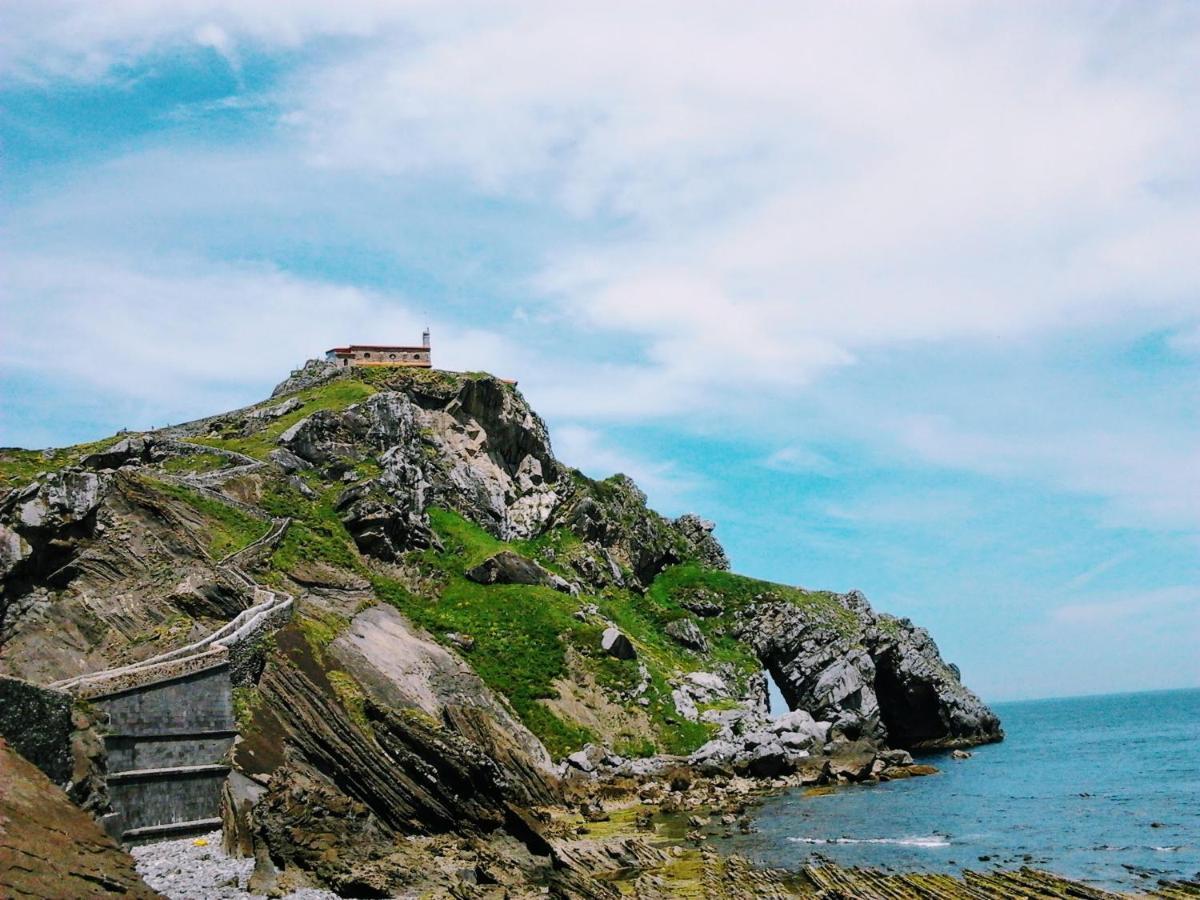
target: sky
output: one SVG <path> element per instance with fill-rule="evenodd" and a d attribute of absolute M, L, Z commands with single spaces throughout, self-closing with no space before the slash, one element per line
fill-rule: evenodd
<path fill-rule="evenodd" d="M 713 520 L 738 572 L 809 587 L 865 591 L 876 607 L 925 624 L 970 685 L 989 701 L 1200 685 L 1200 6 L 1189 2 L 1090 2 L 649 3 L 198 0 L 6 1 L 0 31 L 0 445 L 52 447 L 185 420 L 260 400 L 291 368 L 339 343 L 413 343 L 428 324 L 437 366 L 511 376 L 550 424 L 558 457 L 596 477 L 627 472 L 665 515 L 693 511 Z"/>

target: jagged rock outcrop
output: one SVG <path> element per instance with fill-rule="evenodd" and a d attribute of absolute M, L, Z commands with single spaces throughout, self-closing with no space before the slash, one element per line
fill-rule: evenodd
<path fill-rule="evenodd" d="M 357 615 L 347 630 L 324 651 L 315 650 L 298 627 L 290 626 L 276 634 L 276 648 L 258 685 L 253 716 L 233 754 L 238 771 L 266 786 L 247 823 L 243 813 L 236 831 L 253 835 L 264 880 L 275 870 L 298 865 L 337 890 L 368 892 L 373 897 L 405 885 L 403 870 L 380 863 L 397 834 L 491 833 L 501 829 L 545 852 L 536 828 L 520 810 L 533 804 L 551 802 L 558 796 L 556 779 L 544 748 L 493 695 L 464 662 L 419 635 L 391 608 L 375 606 Z M 295 839 L 297 834 L 325 835 L 316 847 Z"/>
<path fill-rule="evenodd" d="M 36 898 L 40 899 L 121 897 L 130 900 L 162 899 L 145 885 L 137 873 L 132 858 L 113 841 L 88 814 L 71 802 L 40 770 L 12 750 L 0 738 L 0 894 L 4 896 Z"/>
<path fill-rule="evenodd" d="M 673 524 L 675 528 L 692 550 L 691 556 L 708 568 L 718 570 L 728 570 L 729 561 L 724 549 L 712 534 L 716 526 L 713 522 L 701 518 L 695 514 L 687 513 L 674 520 Z"/>
<path fill-rule="evenodd" d="M 802 709 L 831 724 L 833 736 L 848 740 L 867 739 L 907 749 L 949 748 L 998 740 L 1004 737 L 997 717 L 965 686 L 943 660 L 926 632 L 893 617 L 875 613 L 861 592 L 838 596 L 844 614 L 817 613 L 784 600 L 765 597 L 740 615 L 740 634 L 754 646 L 792 709 Z"/>
<path fill-rule="evenodd" d="M 329 380 L 343 371 L 337 365 L 323 359 L 310 359 L 300 368 L 292 371 L 287 379 L 277 385 L 273 390 L 271 396 L 273 398 L 288 395 L 317 385 Z"/>
<path fill-rule="evenodd" d="M 957 668 L 943 661 L 936 645 L 927 631 L 908 620 L 877 614 L 865 637 L 876 668 L 874 687 L 878 699 L 881 717 L 891 745 L 916 750 L 964 747 L 999 739 L 1004 737 L 998 717 L 972 692 L 962 684 Z"/>

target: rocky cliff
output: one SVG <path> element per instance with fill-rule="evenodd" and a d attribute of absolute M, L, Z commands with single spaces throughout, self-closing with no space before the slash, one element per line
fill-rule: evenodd
<path fill-rule="evenodd" d="M 160 896 L 145 885 L 135 869 L 133 860 L 107 836 L 90 816 L 74 804 L 43 773 L 0 741 L 0 897 L 86 898 L 126 898 L 130 900 L 152 900 Z"/>
<path fill-rule="evenodd" d="M 965 688 L 922 628 L 873 610 L 861 595 L 806 591 L 734 575 L 709 523 L 690 515 L 672 521 L 653 512 L 629 478 L 593 481 L 555 459 L 546 427 L 513 386 L 487 376 L 416 370 L 337 370 L 315 363 L 295 372 L 265 403 L 177 427 L 53 452 L 0 451 L 0 671 L 43 683 L 144 659 L 203 638 L 255 602 L 253 592 L 219 563 L 287 519 L 291 527 L 246 566 L 255 580 L 296 597 L 292 623 L 263 640 L 236 695 L 239 729 L 226 796 L 226 838 L 232 847 L 257 856 L 263 886 L 311 880 L 364 897 L 454 877 L 398 851 L 395 837 L 455 842 L 479 860 L 503 845 L 509 862 L 540 883 L 603 892 L 561 859 L 532 810 L 564 802 L 573 781 L 604 771 L 636 776 L 652 771 L 664 755 L 711 770 L 774 776 L 847 754 L 865 760 L 853 777 L 882 772 L 914 749 L 963 746 L 1001 738 L 998 719 Z M 795 712 L 773 724 L 765 714 L 768 672 Z"/>

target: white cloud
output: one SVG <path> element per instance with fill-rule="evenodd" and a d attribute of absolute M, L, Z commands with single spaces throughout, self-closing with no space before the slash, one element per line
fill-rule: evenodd
<path fill-rule="evenodd" d="M 851 7 L 811 1 L 768 9 L 729 3 L 662 2 L 631 11 L 618 5 L 346 2 L 239 0 L 31 4 L 10 16 L 0 47 L 10 78 L 101 78 L 165 49 L 200 42 L 235 60 L 332 37 L 351 39 L 303 57 L 271 96 L 287 146 L 324 178 L 342 173 L 407 185 L 432 175 L 595 226 L 573 245 L 549 240 L 526 307 L 534 323 L 634 349 L 604 364 L 521 355 L 521 381 L 549 415 L 597 418 L 690 416 L 713 427 L 766 409 L 758 428 L 781 427 L 789 399 L 890 352 L 964 344 L 1001 344 L 1117 323 L 1134 333 L 1194 322 L 1200 313 L 1200 193 L 1196 189 L 1200 15 L 1183 5 L 880 3 L 867 18 Z M 161 393 L 191 377 L 262 378 L 319 344 L 337 323 L 410 328 L 389 298 L 282 274 L 217 266 L 158 276 L 83 263 L 79 279 L 35 259 L 20 262 L 21 287 L 71 336 L 102 296 L 112 305 L 88 367 L 102 383 Z M 1195 433 L 1142 418 L 1017 430 L 961 417 L 940 421 L 892 413 L 873 423 L 875 444 L 893 443 L 924 462 L 1110 496 L 1112 520 L 1194 524 L 1198 498 Z M 455 365 L 513 371 L 514 354 L 503 338 L 462 333 Z M 158 352 L 127 337 L 136 320 L 160 342 L 184 336 L 228 349 L 227 368 L 194 351 Z M 289 340 L 250 360 L 256 338 L 287 320 Z M 1022 401 L 1043 419 L 1056 412 L 1035 388 Z M 144 372 L 157 366 L 172 374 L 147 386 Z M 113 357 L 129 361 L 125 371 L 102 371 Z M 166 297 L 161 311 L 133 297 Z M 1173 346 L 1191 346 L 1185 330 Z"/>
<path fill-rule="evenodd" d="M 566 464 L 580 469 L 591 477 L 602 479 L 618 473 L 626 474 L 654 499 L 654 506 L 665 511 L 682 512 L 690 497 L 702 484 L 697 477 L 682 471 L 673 463 L 646 460 L 613 446 L 599 431 L 576 425 L 560 425 L 554 431 L 555 455 Z"/>
<path fill-rule="evenodd" d="M 801 445 L 790 445 L 778 449 L 766 457 L 762 464 L 768 468 L 783 472 L 821 475 L 826 476 L 831 474 L 837 469 L 828 458 L 808 447 Z"/>
<path fill-rule="evenodd" d="M 943 417 L 900 417 L 892 422 L 899 444 L 926 462 L 1001 478 L 1023 478 L 1085 494 L 1107 498 L 1106 517 L 1109 525 L 1147 525 L 1200 529 L 1200 433 L 1165 422 L 1155 429 L 1126 421 L 1103 421 L 1104 407 L 1094 408 L 1100 421 L 1087 428 L 1065 423 L 1058 428 L 1033 425 L 1016 430 L 1000 425 L 981 428 L 958 425 Z"/>
<path fill-rule="evenodd" d="M 1083 629 L 1119 632 L 1130 625 L 1159 621 L 1168 616 L 1190 626 L 1191 630 L 1200 633 L 1200 590 L 1190 586 L 1181 586 L 1131 594 L 1092 602 L 1068 604 L 1052 609 L 1047 616 L 1052 625 Z"/>
<path fill-rule="evenodd" d="M 87 385 L 89 390 L 136 398 L 165 409 L 181 393 L 189 394 L 189 406 L 239 385 L 272 383 L 294 366 L 336 344 L 371 336 L 400 342 L 417 340 L 426 321 L 414 314 L 404 298 L 296 278 L 267 265 L 219 266 L 174 260 L 149 269 L 111 260 L 57 257 L 3 259 L 6 277 L 0 288 L 0 305 L 5 323 L 5 340 L 0 350 L 0 365 Z M 490 334 L 433 321 L 435 336 L 445 341 L 448 350 L 436 349 L 439 365 L 452 369 L 503 368 L 511 353 L 502 340 Z"/>

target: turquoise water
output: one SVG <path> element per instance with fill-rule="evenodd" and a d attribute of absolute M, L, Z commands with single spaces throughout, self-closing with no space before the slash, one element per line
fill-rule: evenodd
<path fill-rule="evenodd" d="M 819 854 L 845 864 L 904 870 L 949 871 L 1032 865 L 1102 886 L 1130 889 L 1164 878 L 1198 878 L 1200 870 L 1200 689 L 1139 694 L 995 704 L 1008 736 L 1004 743 L 974 749 L 972 759 L 957 762 L 944 755 L 923 758 L 941 769 L 940 775 L 875 785 L 848 787 L 820 797 L 794 791 L 770 799 L 756 815 L 757 833 L 726 839 L 722 844 L 770 866 L 795 868 Z"/>

